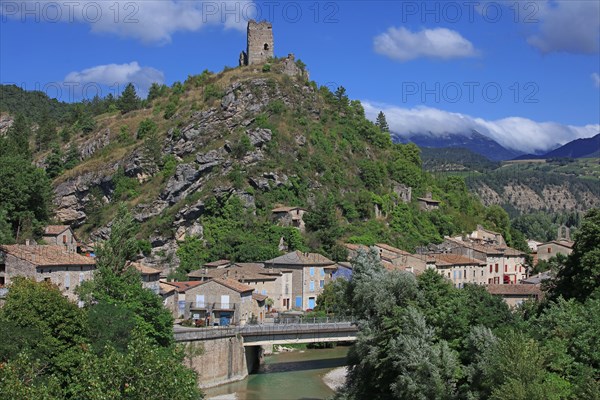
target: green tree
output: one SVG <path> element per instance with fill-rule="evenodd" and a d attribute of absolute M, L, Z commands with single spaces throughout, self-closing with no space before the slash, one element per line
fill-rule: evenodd
<path fill-rule="evenodd" d="M 305 214 L 304 219 L 308 231 L 313 232 L 320 246 L 327 252 L 331 250 L 340 236 L 342 232 L 340 224 L 338 220 L 334 197 L 330 195 L 330 196 L 318 199 L 315 207 Z"/>
<path fill-rule="evenodd" d="M 121 307 L 132 312 L 135 316 L 136 327 L 145 335 L 153 339 L 161 346 L 169 346 L 173 340 L 172 325 L 173 321 L 169 312 L 163 307 L 161 299 L 150 290 L 143 288 L 139 273 L 128 263 L 138 254 L 138 245 L 135 236 L 137 229 L 132 217 L 125 206 L 121 203 L 116 217 L 111 227 L 111 233 L 109 239 L 99 244 L 96 249 L 96 262 L 97 268 L 93 280 L 86 281 L 79 286 L 78 292 L 88 307 L 96 303 L 103 302 Z"/>
<path fill-rule="evenodd" d="M 385 114 L 381 111 L 380 111 L 377 117 L 375 124 L 380 130 L 383 133 L 389 133 L 389 126 L 386 119 Z"/>
<path fill-rule="evenodd" d="M 344 279 L 337 279 L 326 284 L 321 294 L 317 298 L 315 311 L 323 311 L 327 313 L 332 313 L 338 315 L 349 315 L 349 306 L 346 300 L 346 292 L 348 284 L 348 281 Z"/>
<path fill-rule="evenodd" d="M 117 102 L 117 105 L 122 114 L 125 114 L 131 111 L 139 109 L 141 105 L 141 101 L 136 92 L 134 85 L 130 82 L 125 88 L 121 94 Z"/>
<path fill-rule="evenodd" d="M 28 160 L 17 155 L 0 156 L 0 183 L 0 205 L 5 210 L 8 221 L 12 226 L 15 236 L 33 232 L 22 232 L 27 225 L 35 227 L 47 221 L 50 215 L 51 193 L 50 182 L 44 170 L 36 167 Z"/>
<path fill-rule="evenodd" d="M 555 286 L 552 292 L 552 297 L 555 298 L 562 296 L 567 299 L 574 298 L 580 301 L 583 301 L 593 295 L 599 293 L 600 281 L 600 209 L 596 208 L 589 211 L 584 218 L 580 230 L 576 233 L 573 251 L 569 256 L 563 269 L 558 272 Z"/>
<path fill-rule="evenodd" d="M 64 169 L 63 154 L 60 147 L 57 143 L 52 143 L 52 150 L 50 154 L 46 159 L 47 166 L 46 171 L 47 176 L 52 179 L 56 177 L 62 173 Z"/>
<path fill-rule="evenodd" d="M 19 155 L 23 158 L 30 159 L 31 157 L 29 142 L 31 134 L 30 126 L 23 114 L 17 114 L 14 121 L 13 125 L 9 128 L 5 139 L 0 141 L 0 157 L 7 155 Z"/>

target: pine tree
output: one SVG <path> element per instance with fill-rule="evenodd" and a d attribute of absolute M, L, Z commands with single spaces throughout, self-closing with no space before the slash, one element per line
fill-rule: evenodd
<path fill-rule="evenodd" d="M 18 114 L 15 119 L 13 124 L 8 131 L 6 142 L 0 149 L 0 157 L 5 153 L 8 155 L 18 155 L 29 160 L 31 158 L 31 154 L 29 146 L 29 141 L 31 134 L 30 126 L 23 114 Z"/>
<path fill-rule="evenodd" d="M 136 92 L 134 85 L 131 83 L 129 83 L 124 90 L 118 100 L 117 105 L 123 114 L 127 113 L 134 110 L 139 109 L 141 101 Z"/>
<path fill-rule="evenodd" d="M 380 130 L 382 132 L 389 132 L 389 128 L 385 115 L 382 111 L 380 111 L 377 117 L 375 124 Z"/>

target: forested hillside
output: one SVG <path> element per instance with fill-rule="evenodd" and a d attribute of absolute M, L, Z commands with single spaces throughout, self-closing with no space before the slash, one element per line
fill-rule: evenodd
<path fill-rule="evenodd" d="M 334 93 L 307 80 L 301 72 L 292 77 L 282 73 L 282 60 L 276 60 L 260 69 L 241 67 L 214 74 L 207 71 L 167 87 L 154 84 L 146 101 L 139 99 L 131 85 L 119 98 L 99 101 L 105 105 L 110 101 L 106 112 L 92 119 L 89 112 L 73 122 L 42 126 L 33 133 L 31 119 L 18 117 L 3 143 L 2 157 L 12 159 L 17 154 L 33 154 L 18 161 L 33 159 L 53 181 L 53 205 L 36 201 L 44 211 L 32 214 L 22 201 L 3 202 L 13 241 L 24 237 L 24 230 L 33 234 L 50 218 L 76 226 L 82 238 L 105 238 L 119 202 L 127 203 L 141 227 L 138 240 L 147 263 L 190 270 L 211 259 L 226 258 L 241 261 L 255 261 L 276 256 L 281 236 L 289 249 L 315 249 L 339 260 L 346 256 L 338 240 L 368 244 L 383 241 L 411 251 L 417 245 L 440 241 L 443 236 L 473 229 L 478 222 L 512 237 L 507 215 L 499 207 L 485 208 L 469 193 L 462 177 L 444 177 L 437 179 L 423 171 L 419 148 L 413 144 L 393 144 L 387 130 L 367 120 L 360 102 L 349 100 L 342 86 Z M 308 207 L 306 235 L 301 235 L 294 229 L 272 225 L 270 210 L 279 204 Z M 429 191 L 443 203 L 439 211 L 419 212 L 415 199 Z M 8 174 L 6 178 L 16 180 L 3 198 L 18 194 L 19 181 L 43 173 L 39 169 L 18 177 Z M 410 187 L 413 201 L 402 202 Z M 301 71 L 305 66 L 299 61 L 296 68 Z"/>

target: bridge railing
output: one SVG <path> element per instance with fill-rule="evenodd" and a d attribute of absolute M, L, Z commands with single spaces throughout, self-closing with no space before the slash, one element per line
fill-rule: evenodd
<path fill-rule="evenodd" d="M 315 324 L 338 323 L 352 323 L 356 322 L 353 317 L 343 316 L 312 317 L 302 316 L 294 316 L 292 317 L 285 316 L 281 317 L 273 318 L 273 322 L 264 323 L 265 325 L 274 324 Z"/>
<path fill-rule="evenodd" d="M 184 336 L 190 334 L 197 340 L 242 335 L 269 335 L 286 334 L 286 332 L 308 332 L 312 333 L 341 331 L 345 331 L 354 326 L 353 322 L 351 318 L 341 319 L 328 318 L 315 319 L 311 319 L 311 321 L 304 321 L 301 323 L 290 323 L 292 322 L 281 323 L 235 326 L 212 327 L 198 328 L 183 328 L 175 330 L 176 336 Z"/>

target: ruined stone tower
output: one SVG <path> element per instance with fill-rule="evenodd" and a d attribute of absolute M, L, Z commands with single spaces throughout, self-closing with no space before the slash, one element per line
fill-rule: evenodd
<path fill-rule="evenodd" d="M 272 24 L 266 21 L 257 22 L 253 20 L 249 20 L 247 27 L 247 51 L 241 53 L 239 63 L 242 65 L 263 64 L 270 58 L 274 57 L 274 42 L 272 28 Z"/>

